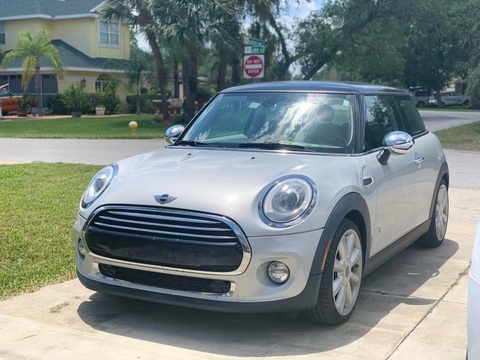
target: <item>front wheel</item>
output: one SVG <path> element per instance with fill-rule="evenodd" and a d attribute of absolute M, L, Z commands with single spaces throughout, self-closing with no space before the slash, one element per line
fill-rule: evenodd
<path fill-rule="evenodd" d="M 343 219 L 335 232 L 327 257 L 321 283 L 319 296 L 315 308 L 306 311 L 305 314 L 308 319 L 330 325 L 338 325 L 347 321 L 352 314 L 358 299 L 363 271 L 363 251 L 360 233 L 355 223 L 348 219 Z"/>
<path fill-rule="evenodd" d="M 443 242 L 446 232 L 448 223 L 449 207 L 448 189 L 445 181 L 442 180 L 437 190 L 431 223 L 428 231 L 417 240 L 418 244 L 423 246 L 432 248 L 440 246 Z"/>

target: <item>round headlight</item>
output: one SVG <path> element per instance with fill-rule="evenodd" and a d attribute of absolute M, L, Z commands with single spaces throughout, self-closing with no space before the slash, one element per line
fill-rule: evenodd
<path fill-rule="evenodd" d="M 290 175 L 278 179 L 267 186 L 263 191 L 259 205 L 260 218 L 268 225 L 276 227 L 286 227 L 296 225 L 305 219 L 312 212 L 317 200 L 317 189 L 312 180 L 306 177 L 298 175 Z"/>
<path fill-rule="evenodd" d="M 101 170 L 93 177 L 84 193 L 81 203 L 82 208 L 88 208 L 104 191 L 106 189 L 117 172 L 117 165 L 113 164 L 106 167 Z"/>

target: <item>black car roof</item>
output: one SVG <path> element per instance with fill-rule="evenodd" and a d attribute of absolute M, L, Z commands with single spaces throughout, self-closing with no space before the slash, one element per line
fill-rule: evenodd
<path fill-rule="evenodd" d="M 315 81 L 281 81 L 277 82 L 270 82 L 250 84 L 228 88 L 222 91 L 222 93 L 250 92 L 263 91 L 309 91 L 355 93 L 363 94 L 361 93 L 389 93 L 408 94 L 407 91 L 380 85 L 353 83 L 335 82 Z"/>

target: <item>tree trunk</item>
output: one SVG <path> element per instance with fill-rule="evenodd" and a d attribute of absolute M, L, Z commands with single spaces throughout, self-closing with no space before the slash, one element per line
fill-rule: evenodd
<path fill-rule="evenodd" d="M 173 97 L 178 99 L 179 97 L 180 99 L 180 93 L 179 88 L 180 90 L 179 81 L 179 62 L 175 58 L 173 68 L 174 66 L 174 95 Z"/>
<path fill-rule="evenodd" d="M 219 91 L 223 90 L 225 88 L 226 80 L 226 74 L 227 70 L 228 58 L 223 51 L 220 55 L 220 62 L 218 67 L 217 78 L 217 89 L 215 90 Z"/>
<path fill-rule="evenodd" d="M 36 66 L 35 69 L 35 85 L 36 99 L 38 111 L 38 115 L 41 116 L 43 115 L 43 103 L 41 87 L 41 81 L 40 66 Z"/>
<path fill-rule="evenodd" d="M 156 70 L 157 78 L 160 88 L 161 96 L 161 102 L 163 119 L 166 120 L 170 118 L 170 115 L 168 111 L 168 102 L 166 90 L 166 79 L 164 75 L 165 74 L 165 70 L 163 58 L 158 44 L 153 34 L 148 36 L 148 41 L 150 46 L 152 50 L 152 54 L 153 54 L 156 66 Z"/>
<path fill-rule="evenodd" d="M 240 72 L 240 59 L 234 59 L 231 64 L 232 70 L 231 81 L 233 86 L 238 85 L 241 83 Z"/>
<path fill-rule="evenodd" d="M 196 108 L 195 104 L 198 84 L 198 65 L 197 48 L 193 46 L 187 49 L 188 53 L 188 75 L 187 79 L 188 85 L 187 106 L 186 107 L 187 117 L 188 121 L 192 119 L 196 112 Z"/>

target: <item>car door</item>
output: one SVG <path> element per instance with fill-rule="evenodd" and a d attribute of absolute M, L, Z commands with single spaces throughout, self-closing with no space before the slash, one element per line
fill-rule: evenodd
<path fill-rule="evenodd" d="M 370 208 L 372 229 L 371 230 L 372 238 L 370 255 L 374 255 L 387 247 L 411 230 L 412 225 L 409 221 L 411 208 L 411 204 L 408 198 L 406 177 L 407 169 L 412 169 L 413 159 L 404 155 L 392 154 L 386 164 L 382 165 L 377 158 L 383 147 L 383 139 L 387 133 L 402 129 L 403 125 L 401 115 L 393 95 L 364 95 L 365 132 L 364 139 L 367 153 L 364 157 L 362 167 L 363 182 L 367 192 L 371 192 L 374 187 L 375 195 L 374 205 Z"/>
<path fill-rule="evenodd" d="M 406 205 L 407 217 L 405 220 L 406 227 L 413 229 L 417 227 L 428 219 L 430 215 L 430 207 L 434 192 L 439 169 L 439 164 L 438 141 L 435 136 L 427 131 L 421 117 L 413 103 L 408 99 L 404 97 L 397 97 L 396 100 L 403 119 L 403 130 L 412 136 L 415 142 L 412 149 L 406 154 L 402 155 L 406 161 L 406 167 L 402 173 L 405 178 L 408 202 Z"/>

